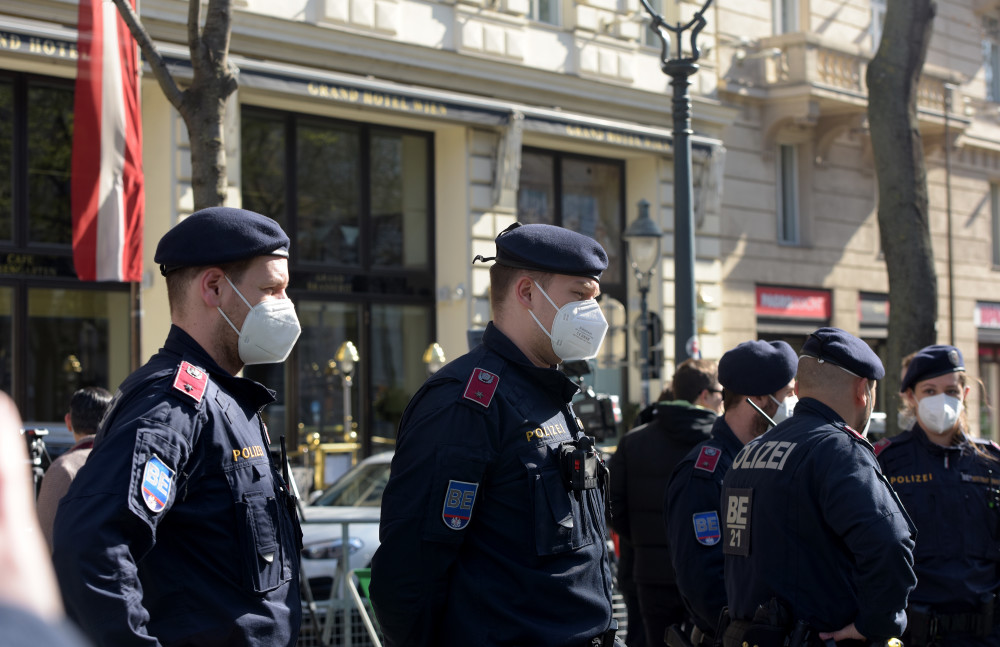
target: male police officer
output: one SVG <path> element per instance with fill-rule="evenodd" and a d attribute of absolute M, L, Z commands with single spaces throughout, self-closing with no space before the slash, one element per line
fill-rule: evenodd
<path fill-rule="evenodd" d="M 301 612 L 298 583 L 299 529 L 293 502 L 283 480 L 270 461 L 269 440 L 259 412 L 274 399 L 274 393 L 256 382 L 234 376 L 247 364 L 284 362 L 301 330 L 287 293 L 289 238 L 272 219 L 241 209 L 209 208 L 190 216 L 162 236 L 154 257 L 166 279 L 173 325 L 162 350 L 123 382 L 97 436 L 95 448 L 59 506 L 55 524 L 54 562 L 69 614 L 99 646 L 158 645 L 292 645 L 296 642 Z"/>
<path fill-rule="evenodd" d="M 867 430 L 874 404 L 876 381 L 885 375 L 880 360 L 865 342 L 837 328 L 821 328 L 810 335 L 803 347 L 797 370 L 798 401 L 792 418 L 743 447 L 723 481 L 723 545 L 727 596 L 732 622 L 724 637 L 725 645 L 780 644 L 793 633 L 797 644 L 812 644 L 807 639 L 882 641 L 903 633 L 907 598 L 915 583 L 913 569 L 914 527 L 877 465 L 871 445 L 857 429 Z"/>
<path fill-rule="evenodd" d="M 414 396 L 402 417 L 390 479 L 383 496 L 379 546 L 372 563 L 372 600 L 388 646 L 528 646 L 565 647 L 611 645 L 615 639 L 611 610 L 611 581 L 605 537 L 605 507 L 600 467 L 570 403 L 578 387 L 555 367 L 559 362 L 596 356 L 608 326 L 595 300 L 608 258 L 603 248 L 589 237 L 553 225 L 514 225 L 498 235 L 496 262 L 491 268 L 491 296 L 494 318 L 484 332 L 482 344 L 436 373 Z"/>
<path fill-rule="evenodd" d="M 792 348 L 784 341 L 747 341 L 726 352 L 719 361 L 718 378 L 724 389 L 725 415 L 715 420 L 710 439 L 697 446 L 679 463 L 670 479 L 664 504 L 664 518 L 669 539 L 670 557 L 677 575 L 677 585 L 701 633 L 709 639 L 713 638 L 721 612 L 726 605 L 719 505 L 723 479 L 743 445 L 766 432 L 770 423 L 748 402 L 748 398 L 773 419 L 793 399 L 794 377 L 797 367 L 797 358 Z"/>

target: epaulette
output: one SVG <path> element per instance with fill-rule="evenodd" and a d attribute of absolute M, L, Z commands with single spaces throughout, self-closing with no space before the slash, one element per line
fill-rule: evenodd
<path fill-rule="evenodd" d="M 482 368 L 478 367 L 472 371 L 462 397 L 480 405 L 485 408 L 489 407 L 499 383 L 499 375 Z"/>
<path fill-rule="evenodd" d="M 209 377 L 206 371 L 183 360 L 178 366 L 172 386 L 176 390 L 192 399 L 197 403 L 201 402 L 209 383 Z"/>
<path fill-rule="evenodd" d="M 874 444 L 873 448 L 876 456 L 879 456 L 882 451 L 886 448 L 892 444 L 892 439 L 888 437 L 884 437 Z"/>
<path fill-rule="evenodd" d="M 980 438 L 976 437 L 971 440 L 980 445 L 988 446 L 995 454 L 1000 454 L 1000 446 L 994 441 L 990 439 L 986 438 Z"/>
<path fill-rule="evenodd" d="M 717 467 L 722 451 L 718 448 L 706 445 L 702 447 L 695 461 L 694 469 L 701 470 L 713 474 Z"/>

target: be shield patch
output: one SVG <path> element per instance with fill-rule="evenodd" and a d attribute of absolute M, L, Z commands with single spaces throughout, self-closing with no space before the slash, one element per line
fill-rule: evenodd
<path fill-rule="evenodd" d="M 712 546 L 718 543 L 721 538 L 721 534 L 719 520 L 717 512 L 713 510 L 708 512 L 701 512 L 693 514 L 693 525 L 697 541 L 701 544 L 707 546 Z"/>
<path fill-rule="evenodd" d="M 174 472 L 164 464 L 158 456 L 154 455 L 147 460 L 144 470 L 141 491 L 145 505 L 154 513 L 160 513 L 166 506 L 173 483 Z"/>
<path fill-rule="evenodd" d="M 447 527 L 454 530 L 461 530 L 467 527 L 470 521 L 475 498 L 479 484 L 450 480 L 447 489 L 442 514 L 442 519 Z"/>

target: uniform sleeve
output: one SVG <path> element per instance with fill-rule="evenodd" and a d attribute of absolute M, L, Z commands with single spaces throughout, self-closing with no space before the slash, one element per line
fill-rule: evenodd
<path fill-rule="evenodd" d="M 842 538 L 855 559 L 855 587 L 858 593 L 859 612 L 854 624 L 860 633 L 873 642 L 900 636 L 906 627 L 905 609 L 908 597 L 916 583 L 913 567 L 913 528 L 907 515 L 882 477 L 874 456 L 859 444 L 853 443 L 848 451 L 827 452 L 824 474 L 820 475 L 820 501 L 826 512 L 826 519 L 836 534 Z"/>
<path fill-rule="evenodd" d="M 169 511 L 175 499 L 177 475 L 182 473 L 189 452 L 187 442 L 168 425 L 143 417 L 110 430 L 92 452 L 60 503 L 55 522 L 53 562 L 68 614 L 98 646 L 121 647 L 159 645 L 158 640 L 147 633 L 149 614 L 142 603 L 143 591 L 138 576 L 137 564 L 155 543 L 157 525 Z M 148 495 L 159 498 L 158 502 L 143 502 Z M 154 476 L 156 484 L 146 483 Z M 147 463 L 157 467 L 146 470 Z M 143 494 L 144 483 L 149 494 Z"/>
<path fill-rule="evenodd" d="M 462 547 L 466 532 L 475 524 L 475 505 L 484 495 L 486 472 L 489 455 L 488 431 L 493 424 L 488 413 L 459 403 L 450 389 L 438 388 L 429 391 L 404 414 L 391 467 L 390 478 L 383 495 L 380 526 L 380 545 L 372 561 L 371 599 L 388 647 L 416 647 L 442 644 L 442 616 L 446 606 L 450 573 Z M 468 523 L 463 526 L 461 517 L 449 517 L 455 526 L 449 526 L 445 519 L 446 498 L 454 495 L 456 504 L 448 509 L 454 513 L 463 509 L 463 500 L 472 506 Z"/>
<path fill-rule="evenodd" d="M 669 545 L 678 588 L 693 613 L 700 628 L 714 633 L 720 612 L 727 602 L 724 581 L 724 557 L 721 544 L 705 545 L 697 540 L 695 525 L 695 514 L 705 523 L 711 523 L 713 516 L 718 527 L 721 492 L 713 477 L 703 478 L 693 474 L 694 461 L 686 459 L 677 466 L 669 482 L 664 503 L 664 515 Z"/>
<path fill-rule="evenodd" d="M 611 514 L 610 525 L 616 532 L 627 540 L 631 541 L 629 524 L 628 507 L 627 476 L 626 472 L 628 436 L 626 434 L 609 461 L 608 468 L 610 473 L 609 492 L 609 499 Z"/>

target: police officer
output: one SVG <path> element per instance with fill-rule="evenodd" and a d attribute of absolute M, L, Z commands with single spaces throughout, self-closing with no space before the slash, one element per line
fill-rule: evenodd
<path fill-rule="evenodd" d="M 864 437 L 874 406 L 876 381 L 885 375 L 881 361 L 865 342 L 838 328 L 821 328 L 810 335 L 802 349 L 797 372 L 798 401 L 792 417 L 743 447 L 723 481 L 723 545 L 727 599 L 732 621 L 724 637 L 724 645 L 756 644 L 767 647 L 792 639 L 791 644 L 819 644 L 822 639 L 883 641 L 903 633 L 907 596 L 913 585 L 913 526 L 877 464 L 872 447 Z"/>
<path fill-rule="evenodd" d="M 685 622 L 687 614 L 678 590 L 675 573 L 670 561 L 669 543 L 663 521 L 663 499 L 673 467 L 697 444 L 707 439 L 718 414 L 711 405 L 721 406 L 721 389 L 718 382 L 716 361 L 704 359 L 687 359 L 678 366 L 672 380 L 673 400 L 659 402 L 651 421 L 632 430 L 623 437 L 609 462 L 611 477 L 609 492 L 612 512 L 611 526 L 633 547 L 633 572 L 647 645 L 661 645 L 668 626 Z M 629 640 L 633 637 L 630 623 Z"/>
<path fill-rule="evenodd" d="M 918 585 L 910 596 L 906 645 L 1000 646 L 1000 608 L 995 604 L 1000 578 L 1000 448 L 990 441 L 970 438 L 965 405 L 970 389 L 962 353 L 954 346 L 934 345 L 921 349 L 912 357 L 901 383 L 901 392 L 908 409 L 916 413 L 916 421 L 909 430 L 874 445 L 880 464 L 920 531 L 914 555 Z"/>
<path fill-rule="evenodd" d="M 550 224 L 514 225 L 497 236 L 495 264 L 490 268 L 493 321 L 486 327 L 481 344 L 436 373 L 413 397 L 401 420 L 391 474 L 383 496 L 380 531 L 381 544 L 372 561 L 371 598 L 388 646 L 517 646 L 578 647 L 614 644 L 615 632 L 611 607 L 612 586 L 606 542 L 604 481 L 596 457 L 570 404 L 578 387 L 555 367 L 562 361 L 595 357 L 608 327 L 596 300 L 608 258 L 603 248 L 589 237 Z"/>
<path fill-rule="evenodd" d="M 663 506 L 671 560 L 677 575 L 677 585 L 706 643 L 712 642 L 726 600 L 719 505 L 723 479 L 743 445 L 766 432 L 771 423 L 746 400 L 750 400 L 772 419 L 783 419 L 794 402 L 794 378 L 797 367 L 797 357 L 786 341 L 745 341 L 723 355 L 719 362 L 718 377 L 724 391 L 725 414 L 714 421 L 710 438 L 692 449 L 677 466 L 670 479 Z"/>
<path fill-rule="evenodd" d="M 251 380 L 235 376 L 245 365 L 285 361 L 301 330 L 287 293 L 289 239 L 274 220 L 245 210 L 212 207 L 191 215 L 162 236 L 154 257 L 166 279 L 172 326 L 162 349 L 122 383 L 98 433 L 93 451 L 60 504 L 55 521 L 53 559 L 68 612 L 98 646 L 159 645 L 294 645 L 301 617 L 298 577 L 299 528 L 290 494 L 270 459 L 268 435 L 259 412 L 274 400 L 274 392 Z"/>

